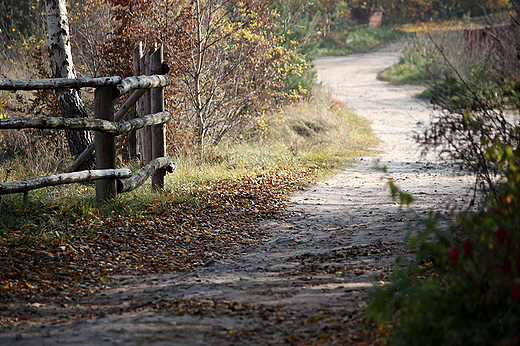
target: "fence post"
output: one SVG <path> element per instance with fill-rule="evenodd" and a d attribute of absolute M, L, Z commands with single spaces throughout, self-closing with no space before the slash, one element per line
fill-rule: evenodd
<path fill-rule="evenodd" d="M 95 138 L 96 169 L 116 169 L 116 145 L 115 136 L 110 134 L 95 131 Z M 100 87 L 95 90 L 95 97 L 94 114 L 95 118 L 111 121 L 114 121 L 114 108 L 113 87 Z M 117 194 L 116 179 L 103 179 L 96 181 L 96 202 L 100 203 L 115 197 Z"/>
<path fill-rule="evenodd" d="M 129 151 L 129 157 L 131 160 L 137 158 L 138 154 L 137 143 L 137 131 L 133 130 L 128 133 Z M 133 53 L 133 70 L 134 76 L 140 76 L 140 63 L 142 55 L 142 42 L 138 42 L 140 43 L 134 48 Z M 131 120 L 137 117 L 137 105 L 134 105 L 129 112 L 129 119 Z"/>
<path fill-rule="evenodd" d="M 149 163 L 152 159 L 152 146 L 151 131 L 150 127 L 146 127 L 140 130 L 140 144 L 141 162 L 145 165 Z M 150 103 L 150 91 L 148 90 L 141 98 L 140 109 L 141 111 L 139 115 L 142 117 L 146 115 L 151 114 Z M 150 50 L 144 54 L 141 59 L 140 70 L 141 75 L 149 75 L 149 66 Z"/>
<path fill-rule="evenodd" d="M 151 126 L 152 142 L 152 160 L 157 158 L 166 156 L 166 143 L 165 128 L 164 124 L 160 124 Z M 150 94 L 151 114 L 164 111 L 164 87 L 160 87 L 158 88 L 154 88 L 150 90 Z M 161 46 L 150 55 L 150 74 L 162 74 L 163 66 L 163 47 Z M 166 173 L 166 169 L 158 169 L 152 176 L 152 190 L 164 189 L 164 178 Z"/>

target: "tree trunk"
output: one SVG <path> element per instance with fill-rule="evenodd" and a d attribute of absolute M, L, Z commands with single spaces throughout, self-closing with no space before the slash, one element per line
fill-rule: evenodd
<path fill-rule="evenodd" d="M 520 0 L 512 0 L 511 3 L 512 4 L 514 13 L 512 15 L 511 21 L 511 25 L 514 37 L 516 51 L 518 63 L 520 64 Z"/>
<path fill-rule="evenodd" d="M 46 9 L 50 59 L 53 78 L 76 78 L 76 74 L 72 58 L 69 29 L 66 6 L 66 0 L 45 0 Z M 86 110 L 77 90 L 75 89 L 65 88 L 67 89 L 57 89 L 56 93 L 60 110 L 63 117 L 68 118 L 84 118 L 88 117 Z M 92 134 L 85 131 L 74 131 L 66 130 L 66 135 L 71 155 L 77 156 L 83 152 L 88 146 L 92 138 Z M 78 169 L 89 169 L 95 167 L 95 161 L 93 156 Z"/>

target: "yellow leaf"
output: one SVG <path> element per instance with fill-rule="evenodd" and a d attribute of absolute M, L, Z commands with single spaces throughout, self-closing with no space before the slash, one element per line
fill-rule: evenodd
<path fill-rule="evenodd" d="M 310 323 L 315 323 L 321 318 L 325 316 L 322 314 L 318 314 L 320 315 L 314 315 L 316 316 L 309 317 L 307 321 Z"/>
<path fill-rule="evenodd" d="M 185 238 L 186 242 L 191 242 L 191 238 L 187 236 L 186 235 L 186 240 Z"/>
<path fill-rule="evenodd" d="M 4 286 L 0 287 L 0 289 L 4 290 L 8 290 L 11 289 L 11 286 L 9 282 L 7 282 Z"/>
<path fill-rule="evenodd" d="M 236 334 L 237 332 L 237 331 L 232 329 L 228 332 L 231 334 Z"/>

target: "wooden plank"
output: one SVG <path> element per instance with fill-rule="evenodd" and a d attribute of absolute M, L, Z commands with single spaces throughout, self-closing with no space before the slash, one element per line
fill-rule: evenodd
<path fill-rule="evenodd" d="M 161 112 L 133 119 L 123 123 L 119 124 L 119 134 L 121 134 L 134 130 L 142 128 L 146 126 L 150 126 L 158 124 L 163 124 L 167 122 L 171 119 L 171 114 L 168 112 Z"/>
<path fill-rule="evenodd" d="M 151 133 L 152 159 L 166 156 L 166 135 L 164 123 L 151 126 Z M 150 90 L 151 113 L 164 112 L 164 87 L 158 87 Z M 163 47 L 161 46 L 150 55 L 150 72 L 153 74 L 160 72 L 163 67 Z M 164 188 L 164 178 L 166 173 L 164 169 L 160 169 L 155 171 L 152 177 L 152 190 L 160 190 Z"/>
<path fill-rule="evenodd" d="M 122 82 L 122 77 L 115 76 L 111 77 L 92 78 L 88 77 L 78 78 L 68 78 L 24 79 L 0 78 L 0 90 L 41 90 L 50 89 L 71 88 L 78 89 L 76 88 L 91 87 L 114 86 Z"/>
<path fill-rule="evenodd" d="M 137 76 L 141 75 L 140 71 L 140 62 L 141 58 L 143 55 L 143 49 L 142 42 L 139 42 L 136 46 L 133 51 L 133 70 L 134 76 Z"/>
<path fill-rule="evenodd" d="M 161 157 L 153 160 L 136 174 L 130 178 L 126 179 L 118 179 L 117 184 L 118 189 L 118 193 L 128 192 L 133 190 L 144 184 L 147 179 L 157 170 L 162 169 L 166 171 L 171 173 L 175 169 L 175 165 L 171 162 L 169 158 L 165 157 Z"/>
<path fill-rule="evenodd" d="M 47 117 L 35 117 L 31 118 L 10 118 L 0 119 L 0 129 L 22 129 L 27 128 L 50 129 L 88 130 L 92 130 L 115 134 L 119 134 L 119 128 L 117 123 L 99 119 L 79 118 Z"/>
<path fill-rule="evenodd" d="M 115 136 L 113 135 L 99 132 L 95 132 L 96 168 L 99 169 L 116 169 L 116 157 Z M 94 108 L 95 118 L 111 121 L 114 121 L 114 104 L 113 89 L 109 87 L 96 88 L 95 95 L 95 103 Z M 117 196 L 116 179 L 104 179 L 96 181 L 96 202 L 101 203 Z"/>
<path fill-rule="evenodd" d="M 0 195 L 25 192 L 46 187 L 95 180 L 111 178 L 116 179 L 127 178 L 131 177 L 132 173 L 129 169 L 111 169 L 107 170 L 91 170 L 69 173 L 64 173 L 16 181 L 0 183 Z"/>

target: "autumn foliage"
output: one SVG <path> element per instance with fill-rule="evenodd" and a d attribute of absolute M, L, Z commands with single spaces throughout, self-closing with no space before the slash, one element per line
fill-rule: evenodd
<path fill-rule="evenodd" d="M 115 27 L 106 45 L 104 59 L 108 62 L 107 73 L 126 76 L 132 74 L 132 51 L 138 42 L 143 42 L 146 50 L 158 44 L 164 46 L 165 58 L 170 68 L 170 75 L 174 82 L 167 94 L 167 108 L 175 110 L 178 117 L 176 126 L 188 127 L 195 143 L 201 146 L 218 143 L 226 134 L 236 134 L 255 130 L 255 120 L 292 95 L 283 91 L 284 75 L 301 73 L 306 61 L 294 51 L 283 46 L 281 39 L 271 34 L 274 17 L 269 7 L 269 1 L 222 1 L 208 0 L 152 2 L 139 0 L 109 0 L 115 21 Z"/>

